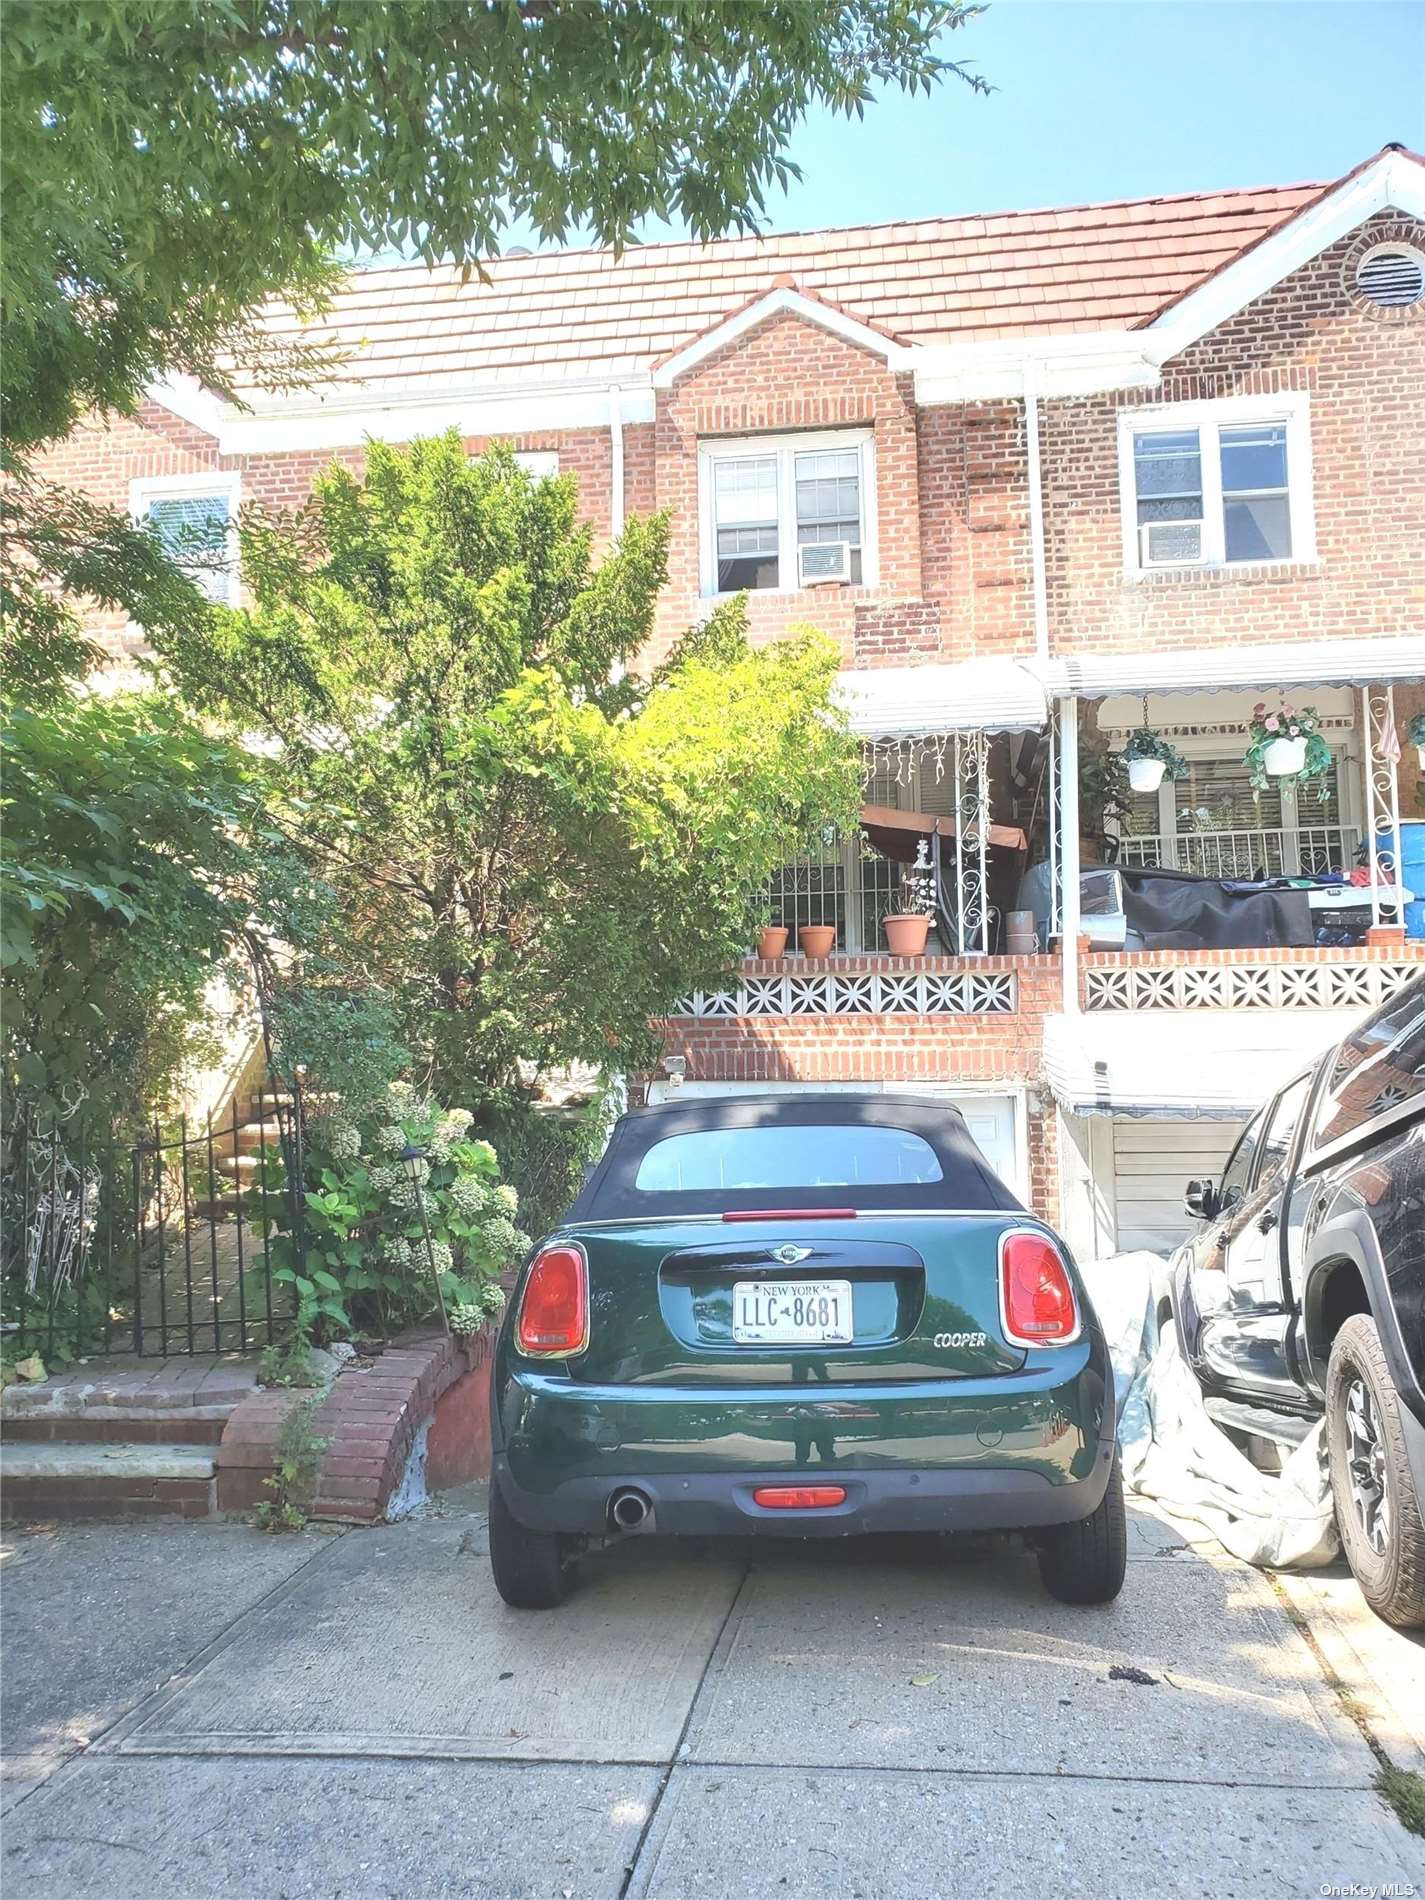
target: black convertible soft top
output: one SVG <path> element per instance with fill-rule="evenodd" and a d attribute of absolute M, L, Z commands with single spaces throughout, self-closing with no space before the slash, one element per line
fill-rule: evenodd
<path fill-rule="evenodd" d="M 775 1205 L 779 1209 L 853 1208 L 940 1211 L 1022 1211 L 1022 1205 L 993 1172 L 972 1139 L 961 1115 L 951 1104 L 918 1097 L 847 1091 L 833 1094 L 681 1099 L 627 1113 L 616 1123 L 603 1156 L 594 1167 L 565 1219 L 571 1222 L 720 1213 Z M 903 1130 L 921 1138 L 934 1152 L 942 1179 L 932 1182 L 675 1191 L 647 1191 L 635 1187 L 640 1164 L 651 1147 L 673 1136 L 715 1129 L 758 1129 L 790 1126 Z"/>

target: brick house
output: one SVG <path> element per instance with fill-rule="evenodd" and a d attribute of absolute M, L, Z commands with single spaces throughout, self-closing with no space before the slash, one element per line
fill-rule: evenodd
<path fill-rule="evenodd" d="M 942 909 L 928 958 L 911 964 L 883 954 L 878 922 L 898 890 L 899 867 L 848 838 L 785 872 L 772 896 L 782 921 L 836 926 L 832 956 L 747 963 L 728 990 L 689 997 L 667 1026 L 664 1092 L 906 1085 L 956 1099 L 994 1162 L 1084 1249 L 1171 1243 L 1183 1229 L 1181 1179 L 1219 1167 L 1249 1111 L 1356 1011 L 1425 962 L 1425 908 L 1404 902 L 1425 829 L 1408 723 L 1425 701 L 1425 160 L 1391 146 L 1337 182 L 688 245 L 502 258 L 483 283 L 411 266 L 357 273 L 320 334 L 351 351 L 339 375 L 318 390 L 278 398 L 254 389 L 246 413 L 177 381 L 154 391 L 134 420 L 83 426 L 51 457 L 50 472 L 161 522 L 300 501 L 316 469 L 335 456 L 359 465 L 366 435 L 399 441 L 455 425 L 473 450 L 507 437 L 535 472 L 569 471 L 601 544 L 635 511 L 671 509 L 674 533 L 660 647 L 722 592 L 745 588 L 757 637 L 810 621 L 841 643 L 846 701 L 866 748 L 868 808 L 938 856 Z M 1309 941 L 1128 948 L 1121 883 L 1130 872 L 1177 869 L 1219 879 L 1348 871 L 1365 858 L 1366 886 L 1313 893 Z M 1118 745 L 1145 715 L 1188 759 L 1189 778 L 1137 796 L 1107 828 L 1119 871 L 1083 871 L 1079 763 L 1089 748 Z M 1334 761 L 1321 799 L 1281 784 L 1254 798 L 1241 760 L 1251 706 L 1285 697 L 1317 706 Z M 1033 907 L 1022 879 L 1038 857 L 1039 947 L 1009 953 L 1004 917 Z"/>

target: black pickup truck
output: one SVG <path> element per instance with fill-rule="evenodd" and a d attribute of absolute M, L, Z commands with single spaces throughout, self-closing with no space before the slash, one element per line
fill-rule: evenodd
<path fill-rule="evenodd" d="M 1280 1446 L 1300 1442 L 1324 1413 L 1333 1497 L 1345 1555 L 1368 1603 L 1383 1619 L 1400 1627 L 1425 1627 L 1425 976 L 1411 981 L 1318 1061 L 1285 1085 L 1246 1126 L 1219 1181 L 1189 1181 L 1186 1207 L 1204 1223 L 1170 1263 L 1171 1302 L 1181 1344 L 1217 1422 L 1234 1433 Z"/>

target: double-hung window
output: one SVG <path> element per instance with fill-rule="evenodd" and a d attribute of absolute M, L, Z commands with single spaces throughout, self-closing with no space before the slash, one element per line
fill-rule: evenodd
<path fill-rule="evenodd" d="M 708 596 L 746 590 L 790 591 L 822 583 L 871 584 L 874 578 L 874 495 L 872 442 L 869 430 L 705 442 L 700 450 L 701 591 Z"/>
<path fill-rule="evenodd" d="M 132 518 L 152 526 L 164 550 L 211 600 L 227 604 L 238 603 L 238 570 L 236 540 L 238 479 L 235 475 L 162 477 L 132 483 L 130 499 Z"/>
<path fill-rule="evenodd" d="M 1142 575 L 1170 568 L 1199 568 L 1309 560 L 1315 558 L 1308 405 L 1305 395 L 1294 394 L 1271 399 L 1232 399 L 1121 412 L 1119 447 L 1126 571 Z"/>

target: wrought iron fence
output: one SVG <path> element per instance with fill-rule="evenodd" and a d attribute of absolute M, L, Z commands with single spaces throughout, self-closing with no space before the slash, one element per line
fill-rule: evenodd
<path fill-rule="evenodd" d="M 1127 865 L 1172 867 L 1211 877 L 1248 879 L 1260 874 L 1318 875 L 1336 869 L 1350 869 L 1358 839 L 1353 827 L 1325 824 L 1294 827 L 1262 827 L 1167 834 L 1142 832 L 1121 838 L 1119 861 Z"/>
<path fill-rule="evenodd" d="M 292 1290 L 273 1280 L 273 1249 L 280 1230 L 302 1240 L 302 1118 L 298 1101 L 259 1090 L 216 1123 L 210 1115 L 197 1130 L 185 1118 L 136 1144 L 100 1143 L 66 1123 L 16 1125 L 5 1133 L 3 1184 L 3 1327 L 7 1344 L 48 1357 L 94 1354 L 162 1357 L 253 1349 L 270 1342 L 292 1312 Z"/>

